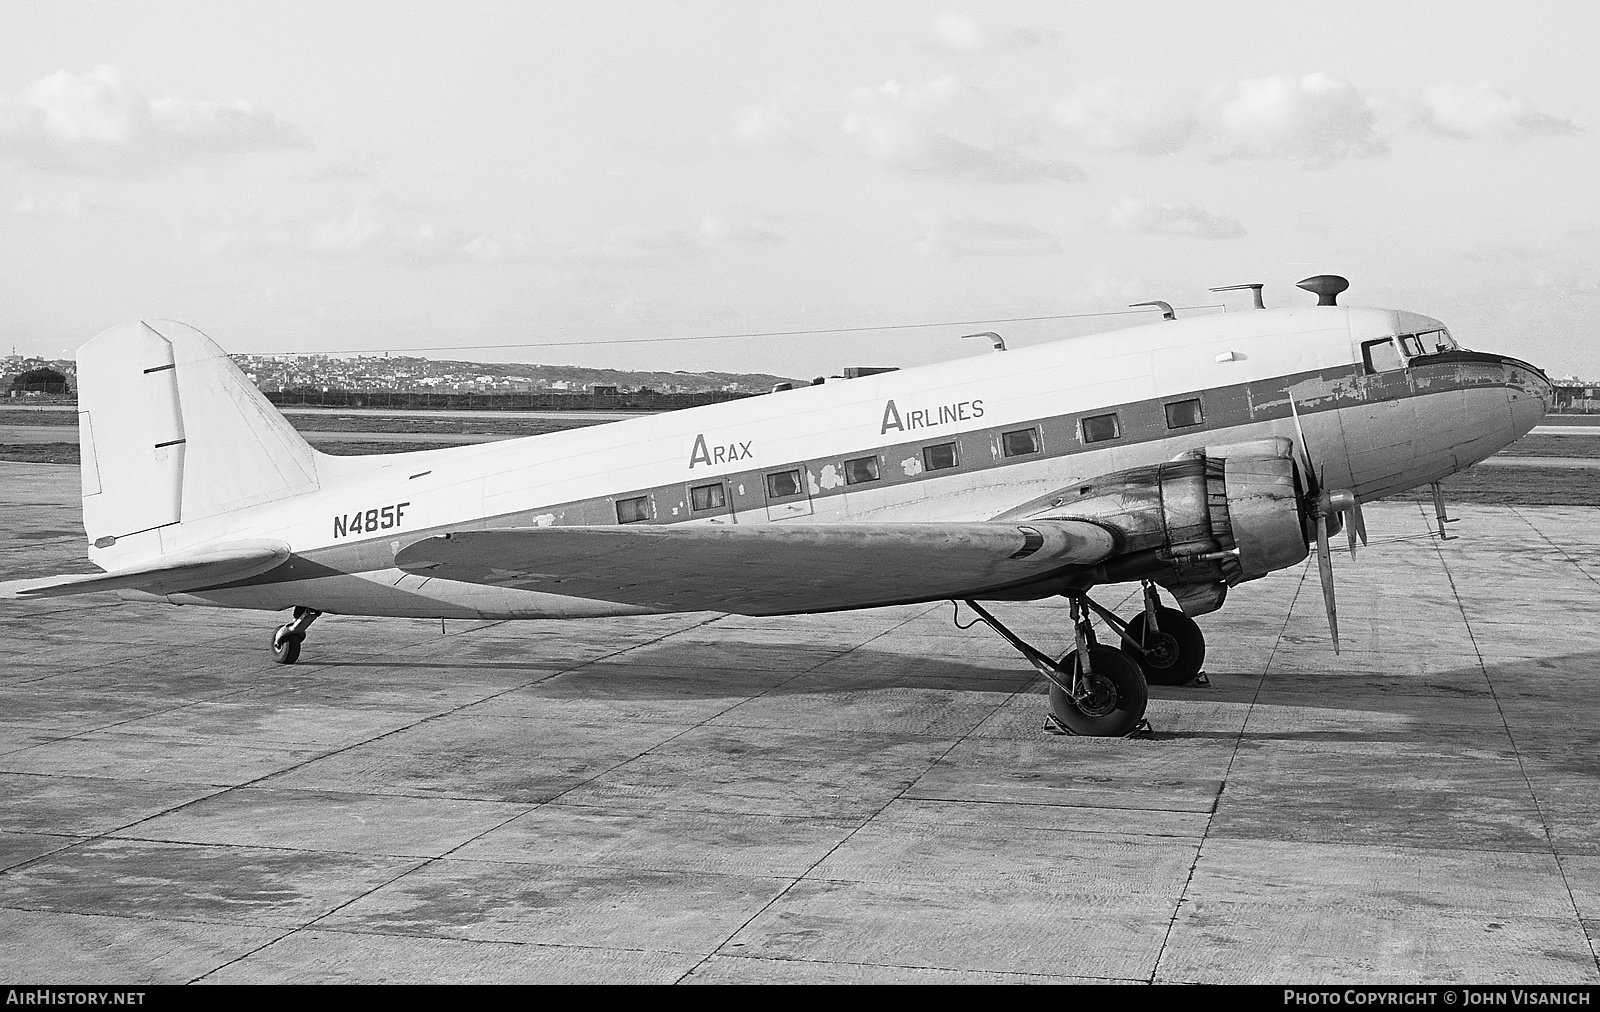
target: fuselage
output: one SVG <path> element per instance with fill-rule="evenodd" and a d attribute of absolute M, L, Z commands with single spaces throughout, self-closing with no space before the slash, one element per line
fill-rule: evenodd
<path fill-rule="evenodd" d="M 1333 306 L 1243 312 L 1161 323 L 569 431 L 447 450 L 356 458 L 317 456 L 317 490 L 182 527 L 180 548 L 240 537 L 282 540 L 294 550 L 291 562 L 265 577 L 171 598 L 172 602 L 275 609 L 299 605 L 329 612 L 446 617 L 568 617 L 639 612 L 643 609 L 513 589 L 470 585 L 406 574 L 394 567 L 395 552 L 418 539 L 453 530 L 632 523 L 778 524 L 986 520 L 1055 489 L 1199 448 L 1279 435 L 1300 441 L 1325 486 L 1351 489 L 1365 502 L 1440 479 L 1501 449 L 1533 427 L 1544 413 L 1551 387 L 1539 369 L 1513 358 L 1460 350 L 1438 320 L 1406 312 Z"/>

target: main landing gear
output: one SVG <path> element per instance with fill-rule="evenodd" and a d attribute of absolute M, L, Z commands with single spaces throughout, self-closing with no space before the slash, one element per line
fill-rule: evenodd
<path fill-rule="evenodd" d="M 272 636 L 271 645 L 274 662 L 281 664 L 293 664 L 298 660 L 301 645 L 305 638 L 307 629 L 322 613 L 314 609 L 303 607 L 295 607 L 292 621 L 277 628 Z"/>
<path fill-rule="evenodd" d="M 1209 684 L 1202 671 L 1206 650 L 1204 636 L 1198 625 L 1182 611 L 1161 606 L 1153 584 L 1144 583 L 1144 609 L 1126 623 L 1085 597 L 1085 603 L 1117 633 L 1122 641 L 1121 650 L 1138 664 L 1150 685 L 1175 686 L 1192 683 Z"/>
<path fill-rule="evenodd" d="M 975 614 L 1027 658 L 1048 679 L 1051 717 L 1045 729 L 1077 735 L 1116 737 L 1150 731 L 1149 723 L 1143 719 L 1148 697 L 1147 684 L 1176 685 L 1199 682 L 1205 650 L 1204 636 L 1194 622 L 1178 610 L 1161 607 L 1153 585 L 1145 583 L 1145 610 L 1126 623 L 1079 592 L 1068 593 L 1075 646 L 1056 661 L 1029 645 L 973 600 L 965 601 Z M 1090 619 L 1091 614 L 1101 617 L 1122 640 L 1120 649 L 1098 643 Z"/>

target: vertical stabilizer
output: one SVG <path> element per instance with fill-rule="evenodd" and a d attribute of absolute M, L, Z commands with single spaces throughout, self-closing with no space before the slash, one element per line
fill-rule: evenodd
<path fill-rule="evenodd" d="M 171 344 L 186 439 L 181 517 L 184 522 L 201 519 L 314 490 L 318 485 L 315 455 L 307 443 L 216 344 L 196 329 L 169 320 L 144 324 Z"/>
<path fill-rule="evenodd" d="M 95 562 L 110 567 L 160 553 L 176 544 L 173 525 L 212 517 L 316 489 L 318 484 L 315 453 L 218 347 L 197 330 L 177 322 L 156 321 L 123 325 L 103 332 L 78 350 L 78 374 L 84 522 Z"/>

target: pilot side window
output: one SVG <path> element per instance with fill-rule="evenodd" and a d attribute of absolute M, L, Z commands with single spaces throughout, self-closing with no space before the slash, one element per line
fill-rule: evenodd
<path fill-rule="evenodd" d="M 616 515 L 619 523 L 630 523 L 651 520 L 648 495 L 616 501 Z"/>
<path fill-rule="evenodd" d="M 802 490 L 801 479 L 799 469 L 766 474 L 767 489 L 769 498 L 777 499 L 800 495 Z"/>
<path fill-rule="evenodd" d="M 1037 453 L 1040 449 L 1039 431 L 1035 428 L 1003 432 L 1001 441 L 1003 454 L 1008 457 Z"/>
<path fill-rule="evenodd" d="M 1200 400 L 1196 398 L 1165 404 L 1167 427 L 1173 429 L 1198 425 L 1203 422 L 1203 414 Z"/>
<path fill-rule="evenodd" d="M 880 475 L 878 458 L 875 456 L 861 457 L 844 461 L 844 473 L 847 484 L 855 484 L 879 480 Z"/>
<path fill-rule="evenodd" d="M 1414 335 L 1402 335 L 1398 339 L 1404 354 L 1408 359 L 1424 355 L 1425 351 L 1420 339 Z"/>
<path fill-rule="evenodd" d="M 725 504 L 725 495 L 724 486 L 720 483 L 700 486 L 691 488 L 691 499 L 693 511 L 698 512 L 724 508 Z"/>
<path fill-rule="evenodd" d="M 1368 373 L 1376 373 L 1401 369 L 1404 363 L 1392 337 L 1379 340 L 1362 343 L 1363 361 Z"/>
<path fill-rule="evenodd" d="M 1081 421 L 1082 437 L 1085 444 L 1114 439 L 1120 436 L 1120 427 L 1117 413 L 1110 413 L 1101 415 L 1085 417 Z"/>
<path fill-rule="evenodd" d="M 956 467 L 958 463 L 956 446 L 954 441 L 923 447 L 925 470 L 931 471 Z"/>

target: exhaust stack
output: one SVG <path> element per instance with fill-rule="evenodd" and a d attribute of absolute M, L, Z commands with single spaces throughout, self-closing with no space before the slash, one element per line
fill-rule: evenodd
<path fill-rule="evenodd" d="M 1252 293 L 1254 308 L 1259 309 L 1265 309 L 1262 291 L 1265 286 L 1259 282 L 1250 284 L 1245 284 L 1213 288 L 1209 290 L 1218 293 L 1222 292 L 1244 290 L 1249 289 Z"/>

